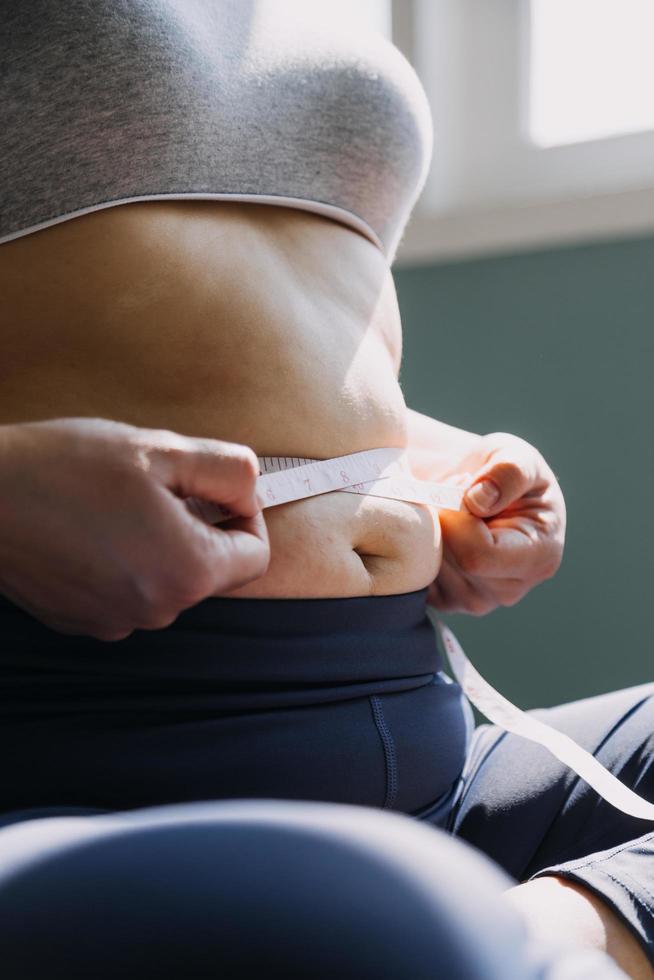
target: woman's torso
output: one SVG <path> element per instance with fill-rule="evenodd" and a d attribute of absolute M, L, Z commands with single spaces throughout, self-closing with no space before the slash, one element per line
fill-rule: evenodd
<path fill-rule="evenodd" d="M 257 455 L 283 455 L 325 459 L 370 448 L 406 446 L 406 407 L 398 381 L 401 352 L 401 325 L 392 276 L 382 253 L 358 232 L 326 217 L 292 208 L 237 202 L 156 201 L 107 208 L 5 243 L 0 250 L 0 286 L 2 297 L 0 424 L 64 416 L 108 417 L 132 424 L 248 444 Z M 228 596 L 326 597 L 393 594 L 420 589 L 434 579 L 440 563 L 440 537 L 436 513 L 423 505 L 344 493 L 330 493 L 265 510 L 272 556 L 267 574 Z"/>
<path fill-rule="evenodd" d="M 389 265 L 428 170 L 432 128 L 426 96 L 408 63 L 386 40 L 313 23 L 313 5 L 297 4 L 292 18 L 279 18 L 279 0 L 242 4 L 237 0 L 77 0 L 66 4 L 43 4 L 37 20 L 16 4 L 5 19 L 13 32 L 0 141 L 7 175 L 0 231 L 0 259 L 0 423 L 83 415 L 248 444 L 256 454 L 324 458 L 407 443 L 406 407 L 398 381 L 402 329 Z M 449 792 L 463 764 L 468 736 L 459 687 L 446 679 L 425 610 L 426 588 L 438 571 L 441 542 L 435 513 L 418 504 L 331 492 L 264 511 L 273 555 L 266 575 L 225 597 L 208 598 L 182 613 L 165 630 L 137 630 L 119 644 L 57 633 L 0 596 L 0 667 L 5 731 L 0 812 L 55 806 L 119 809 L 169 802 L 251 795 L 350 802 L 423 813 Z M 213 193 L 246 200 L 137 200 Z"/>

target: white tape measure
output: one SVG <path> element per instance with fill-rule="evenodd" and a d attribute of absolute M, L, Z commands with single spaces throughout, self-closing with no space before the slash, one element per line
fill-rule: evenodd
<path fill-rule="evenodd" d="M 378 448 L 324 460 L 293 457 L 258 457 L 260 474 L 256 482 L 257 491 L 264 498 L 263 508 L 273 507 L 293 501 L 334 491 L 362 494 L 427 504 L 438 508 L 460 510 L 464 489 L 452 484 L 442 484 L 416 479 L 411 475 L 405 448 Z M 233 516 L 223 506 L 187 497 L 187 504 L 194 513 L 213 524 L 221 523 Z"/>
<path fill-rule="evenodd" d="M 648 801 L 633 791 L 602 766 L 596 758 L 567 735 L 526 714 L 495 690 L 479 673 L 466 656 L 452 631 L 437 618 L 437 610 L 427 605 L 427 615 L 440 636 L 455 677 L 470 701 L 490 720 L 505 730 L 542 745 L 589 784 L 606 801 L 626 814 L 645 820 L 654 821 L 654 803 Z"/>
<path fill-rule="evenodd" d="M 465 487 L 417 480 L 411 475 L 405 448 L 379 448 L 324 460 L 290 457 L 258 457 L 261 473 L 257 479 L 257 489 L 265 498 L 264 507 L 270 507 L 328 492 L 338 491 L 363 494 L 427 504 L 442 509 L 460 510 Z M 654 805 L 631 790 L 608 771 L 588 752 L 566 735 L 527 715 L 499 693 L 481 676 L 466 656 L 452 631 L 440 621 L 436 610 L 427 605 L 427 615 L 442 641 L 455 677 L 469 700 L 492 722 L 506 730 L 542 745 L 589 784 L 606 801 L 626 814 L 654 822 Z M 219 505 L 189 498 L 192 510 L 215 525 L 229 519 L 230 513 Z"/>

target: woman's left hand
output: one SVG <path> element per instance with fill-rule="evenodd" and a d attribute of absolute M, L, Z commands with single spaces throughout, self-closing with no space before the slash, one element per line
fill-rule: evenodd
<path fill-rule="evenodd" d="M 512 606 L 537 584 L 553 576 L 560 566 L 564 545 L 566 514 L 563 496 L 554 474 L 540 453 L 526 441 L 516 436 L 501 432 L 482 436 L 463 458 L 457 461 L 456 469 L 442 474 L 444 478 L 472 472 L 464 499 L 464 509 L 459 512 L 442 510 L 439 514 L 443 540 L 443 561 L 438 575 L 429 588 L 427 602 L 444 612 L 464 612 L 482 616 L 500 606 Z"/>

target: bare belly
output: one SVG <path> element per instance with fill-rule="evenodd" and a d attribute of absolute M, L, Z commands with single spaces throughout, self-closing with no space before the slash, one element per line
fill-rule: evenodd
<path fill-rule="evenodd" d="M 311 212 L 248 203 L 171 201 L 138 203 L 105 209 L 9 242 L 0 247 L 0 288 L 3 299 L 0 329 L 0 424 L 65 416 L 107 417 L 133 424 L 247 444 L 259 455 L 299 456 L 324 459 L 365 449 L 406 445 L 406 408 L 398 380 L 402 330 L 392 277 L 382 254 L 358 232 Z M 236 596 L 321 597 L 394 594 L 422 588 L 436 576 L 442 553 L 436 512 L 419 504 L 335 492 L 265 510 L 271 545 L 271 563 L 265 576 L 229 594 Z"/>

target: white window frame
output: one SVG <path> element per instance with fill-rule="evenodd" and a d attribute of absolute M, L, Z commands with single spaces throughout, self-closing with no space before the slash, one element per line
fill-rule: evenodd
<path fill-rule="evenodd" d="M 436 132 L 431 170 L 396 257 L 398 265 L 555 245 L 654 233 L 654 130 L 552 147 L 539 147 L 527 136 L 529 29 L 529 0 L 392 0 L 393 41 L 413 65 L 427 92 Z"/>

